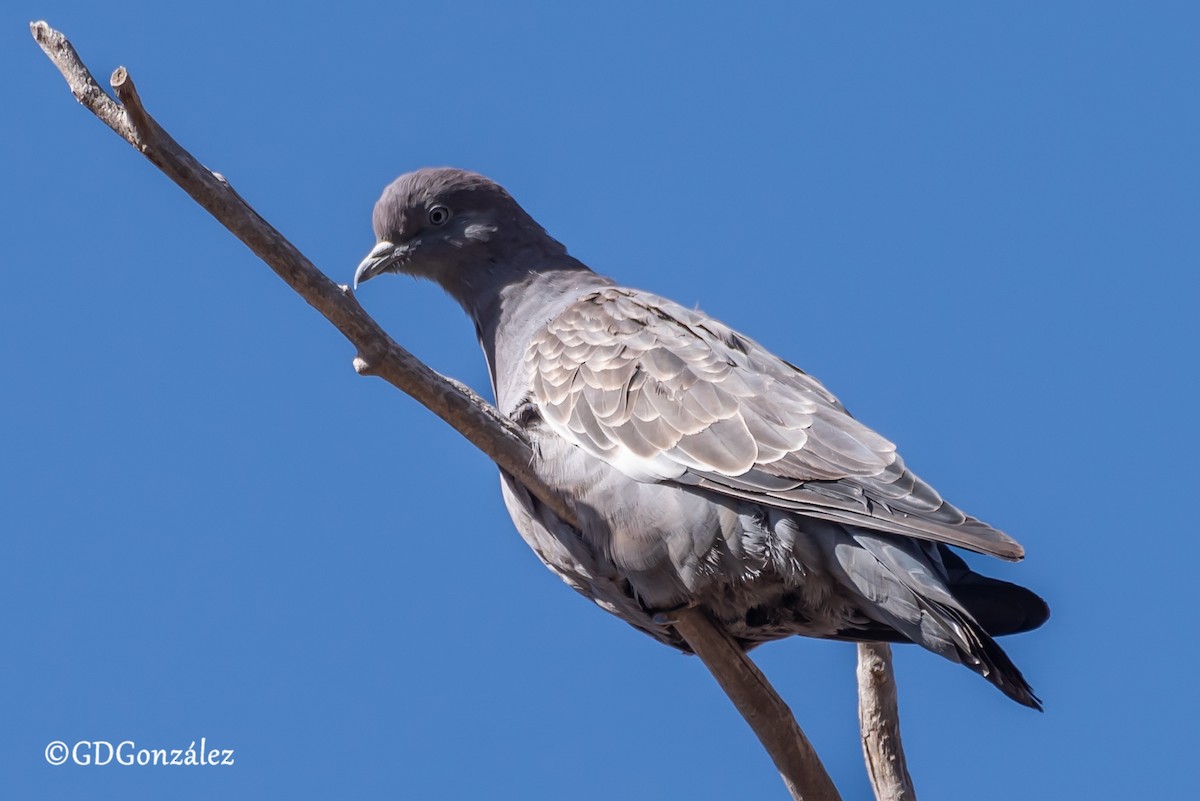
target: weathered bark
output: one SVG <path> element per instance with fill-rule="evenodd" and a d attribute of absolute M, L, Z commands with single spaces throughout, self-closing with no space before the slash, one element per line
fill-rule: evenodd
<path fill-rule="evenodd" d="M 521 430 L 467 387 L 432 370 L 398 344 L 361 308 L 349 288 L 332 282 L 238 195 L 224 177 L 207 169 L 170 137 L 147 112 L 127 71 L 121 66 L 109 80 L 119 102 L 114 101 L 97 83 L 66 38 L 42 21 L 30 24 L 33 37 L 64 76 L 75 98 L 153 163 L 238 238 L 358 348 L 353 367 L 362 375 L 377 375 L 403 391 L 441 417 L 569 524 L 577 525 L 571 502 L 541 482 L 531 468 L 533 454 Z M 745 654 L 701 609 L 686 609 L 674 614 L 672 623 L 714 676 L 755 732 L 777 766 L 793 798 L 820 801 L 839 799 L 838 793 L 788 707 Z M 894 685 L 891 720 L 884 722 L 895 730 Z M 860 692 L 874 692 L 875 685 L 860 683 Z M 880 798 L 912 797 L 881 794 Z"/>
<path fill-rule="evenodd" d="M 886 643 L 863 643 L 858 646 L 859 719 L 863 750 L 870 780 L 878 801 L 915 801 L 916 795 L 906 764 L 901 740 L 897 702 L 897 690 L 892 667 L 890 646 Z"/>

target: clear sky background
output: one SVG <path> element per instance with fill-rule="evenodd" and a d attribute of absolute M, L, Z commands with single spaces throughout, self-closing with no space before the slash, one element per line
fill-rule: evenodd
<path fill-rule="evenodd" d="M 457 165 L 493 176 L 580 259 L 623 282 L 701 307 L 816 375 L 950 500 L 1017 537 L 1029 553 L 1020 566 L 972 557 L 973 565 L 1037 589 L 1054 609 L 1045 628 L 1003 642 L 1047 704 L 1043 716 L 1014 704 L 972 673 L 912 646 L 896 649 L 905 745 L 921 799 L 1176 797 L 1194 784 L 1195 664 L 1197 269 L 1200 265 L 1200 13 L 1194 3 L 775 3 L 606 3 L 585 11 L 560 3 L 340 2 L 338 11 L 215 0 L 204 4 L 15 2 L 0 12 L 2 70 L 0 387 L 0 794 L 7 798 L 712 799 L 785 797 L 767 756 L 701 665 L 655 643 L 575 595 L 535 560 L 504 514 L 494 467 L 446 425 L 383 382 L 354 375 L 352 347 L 178 189 L 75 102 L 27 32 L 41 17 L 68 34 L 101 81 L 125 64 L 157 119 L 333 277 L 346 283 L 373 242 L 369 212 L 382 187 L 400 173 L 425 165 Z M 852 645 L 795 639 L 757 650 L 755 657 L 794 709 L 848 800 L 868 794 L 857 737 Z M 488 394 L 485 366 L 464 315 L 433 286 L 387 277 L 364 287 L 361 302 L 416 355 Z M 236 753 L 235 768 L 51 767 L 42 756 L 50 740 L 132 740 L 145 747 L 185 748 L 200 738 Z"/>

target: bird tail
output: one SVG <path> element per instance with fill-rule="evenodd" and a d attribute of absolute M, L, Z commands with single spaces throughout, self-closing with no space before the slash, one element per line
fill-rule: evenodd
<path fill-rule="evenodd" d="M 958 660 L 989 681 L 1006 695 L 1021 704 L 1042 711 L 1042 703 L 1020 671 L 1007 654 L 967 611 L 931 602 L 931 614 L 936 615 L 945 630 L 950 633 L 956 649 Z M 923 646 L 927 643 L 917 641 Z"/>
<path fill-rule="evenodd" d="M 1037 627 L 1049 616 L 1045 603 L 1027 589 L 972 573 L 964 562 L 942 545 L 861 529 L 846 529 L 855 547 L 836 548 L 836 561 L 849 585 L 865 600 L 863 612 L 880 625 L 840 633 L 846 639 L 908 640 L 972 669 L 1018 703 L 1041 711 L 1042 704 L 1022 674 L 989 632 L 1005 634 Z"/>

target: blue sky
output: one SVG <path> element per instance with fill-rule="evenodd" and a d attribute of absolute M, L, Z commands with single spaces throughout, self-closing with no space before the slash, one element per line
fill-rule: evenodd
<path fill-rule="evenodd" d="M 11 798 L 783 798 L 781 785 L 757 742 L 702 668 L 592 607 L 540 566 L 510 527 L 490 462 L 409 398 L 351 370 L 352 348 L 170 182 L 75 103 L 25 27 L 41 17 L 68 34 L 101 80 L 124 63 L 157 119 L 336 279 L 346 282 L 372 242 L 369 211 L 385 183 L 416 166 L 451 164 L 490 174 L 592 268 L 714 314 L 820 378 L 950 500 L 1018 537 L 1029 553 L 1020 566 L 973 557 L 976 567 L 1036 588 L 1054 609 L 1047 627 L 1003 642 L 1047 704 L 1044 716 L 1015 705 L 968 671 L 912 647 L 897 650 L 905 744 L 922 799 L 1170 796 L 1191 783 L 1196 540 L 1193 516 L 1200 196 L 1199 13 L 1192 3 L 872 4 L 606 4 L 586 12 L 559 4 L 342 3 L 338 12 L 214 1 L 184 12 L 160 3 L 21 2 L 0 12 L 5 130 L 0 155 L 5 292 L 0 293 L 0 633 L 0 774 Z M 850 799 L 868 792 L 857 741 L 852 646 L 795 639 L 755 652 Z M 487 391 L 486 369 L 464 315 L 433 286 L 386 278 L 365 287 L 360 299 L 397 338 L 436 368 Z M 50 767 L 42 756 L 47 742 L 90 739 L 181 749 L 200 737 L 237 753 L 234 768 Z"/>

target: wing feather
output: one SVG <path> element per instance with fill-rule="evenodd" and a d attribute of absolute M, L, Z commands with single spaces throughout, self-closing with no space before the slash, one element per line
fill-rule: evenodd
<path fill-rule="evenodd" d="M 906 467 L 892 443 L 852 418 L 839 401 L 816 380 L 715 320 L 651 294 L 608 286 L 582 297 L 536 333 L 526 352 L 533 399 L 551 430 L 638 480 L 666 480 L 807 515 L 951 544 L 1010 559 L 1022 558 L 1022 548 L 1008 536 L 956 509 Z"/>

